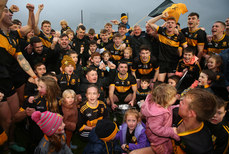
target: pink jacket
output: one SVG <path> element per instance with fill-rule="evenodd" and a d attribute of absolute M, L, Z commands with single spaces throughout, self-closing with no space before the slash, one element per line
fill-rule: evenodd
<path fill-rule="evenodd" d="M 178 135 L 174 133 L 174 131 L 172 127 L 172 109 L 176 106 L 171 106 L 166 109 L 159 105 L 154 102 L 150 101 L 153 99 L 151 99 L 152 95 L 150 94 L 148 95 L 147 96 L 145 102 L 142 106 L 141 108 L 141 112 L 146 118 L 146 134 L 151 144 L 156 145 L 162 144 L 169 141 L 171 137 L 172 138 L 176 140 L 179 140 L 179 136 Z"/>

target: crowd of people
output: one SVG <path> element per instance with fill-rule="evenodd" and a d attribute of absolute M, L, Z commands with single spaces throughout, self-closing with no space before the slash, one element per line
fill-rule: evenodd
<path fill-rule="evenodd" d="M 174 18 L 167 12 L 150 19 L 146 24 L 144 32 L 138 24 L 131 27 L 128 23 L 128 16 L 122 12 L 120 20 L 112 20 L 104 25 L 99 34 L 91 27 L 86 34 L 86 27 L 82 24 L 77 25 L 76 31 L 69 27 L 67 21 L 63 20 L 60 21 L 61 30 L 52 30 L 50 21 L 46 20 L 41 22 L 41 30 L 38 22 L 45 5 L 40 4 L 36 13 L 34 13 L 34 5 L 30 4 L 25 5 L 29 12 L 28 22 L 25 26 L 17 19 L 12 20 L 13 14 L 20 10 L 15 4 L 7 8 L 7 0 L 1 0 L 0 5 L 0 115 L 0 147 L 5 150 L 9 148 L 17 152 L 23 152 L 40 154 L 49 153 L 70 154 L 77 146 L 72 143 L 72 138 L 76 136 L 83 142 L 87 144 L 84 150 L 84 154 L 93 153 L 146 153 L 167 154 L 196 153 L 200 154 L 209 153 L 228 153 L 229 141 L 229 119 L 227 103 L 229 94 L 229 18 L 224 21 L 215 21 L 212 27 L 211 34 L 207 35 L 203 27 L 199 27 L 200 21 L 198 13 L 194 12 L 189 13 L 186 28 L 181 28 Z M 19 146 L 14 140 L 15 123 L 26 121 L 25 126 L 28 131 L 31 143 L 26 147 Z M 115 119 L 119 108 L 125 104 L 130 108 L 122 115 L 123 121 Z M 164 19 L 165 23 L 161 26 L 155 25 L 159 19 Z M 112 25 L 118 25 L 118 31 L 112 29 Z"/>

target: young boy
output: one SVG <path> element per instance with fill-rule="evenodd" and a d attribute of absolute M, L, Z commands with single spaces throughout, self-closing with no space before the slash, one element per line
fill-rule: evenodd
<path fill-rule="evenodd" d="M 213 71 L 206 69 L 208 70 L 204 70 L 201 72 L 198 80 L 199 82 L 197 87 L 202 88 L 214 94 L 213 90 L 211 88 L 212 83 L 215 81 L 216 77 L 215 73 Z"/>
<path fill-rule="evenodd" d="M 79 93 L 79 87 L 80 79 L 79 74 L 75 74 L 74 71 L 76 68 L 75 64 L 71 57 L 65 55 L 62 61 L 61 60 L 62 65 L 61 68 L 62 70 L 60 74 L 58 76 L 57 74 L 58 84 L 60 87 L 62 92 L 67 89 L 70 89 L 74 90 L 78 95 Z"/>
<path fill-rule="evenodd" d="M 177 75 L 181 77 L 185 74 L 185 77 L 183 78 L 182 85 L 178 88 L 183 90 L 187 88 L 196 80 L 197 80 L 201 71 L 200 65 L 199 64 L 198 59 L 195 55 L 195 52 L 193 48 L 188 47 L 184 49 L 183 58 L 180 60 L 179 61 L 176 70 L 175 75 Z"/>
<path fill-rule="evenodd" d="M 108 31 L 105 29 L 101 29 L 100 32 L 100 36 L 99 34 L 100 39 L 97 41 L 98 47 L 98 48 L 100 51 L 100 53 L 103 53 L 104 49 L 108 44 L 112 43 L 111 39 L 110 41 L 109 38 Z"/>
<path fill-rule="evenodd" d="M 82 61 L 82 66 L 86 66 L 87 62 L 93 53 L 95 53 L 97 49 L 97 44 L 95 40 L 93 40 L 89 42 L 89 50 L 82 53 L 83 54 Z"/>
<path fill-rule="evenodd" d="M 173 85 L 171 86 L 176 87 L 178 82 L 179 82 L 180 78 L 179 76 L 175 75 L 171 76 L 168 78 L 168 84 Z"/>
<path fill-rule="evenodd" d="M 207 122 L 206 123 L 210 130 L 212 134 L 212 139 L 214 146 L 214 153 L 225 153 L 228 151 L 229 139 L 229 132 L 228 123 L 225 118 L 224 118 L 227 111 L 226 110 L 227 103 L 224 100 L 217 98 L 217 109 L 215 115 Z"/>
<path fill-rule="evenodd" d="M 79 63 L 78 65 L 78 54 L 73 50 L 71 50 L 66 53 L 72 58 L 75 63 L 75 67 L 76 69 L 74 71 L 75 74 L 79 74 L 78 75 L 81 79 L 82 75 L 83 72 L 82 71 L 82 67 Z"/>
<path fill-rule="evenodd" d="M 130 36 L 131 31 L 130 26 L 128 23 L 128 18 L 126 14 L 124 13 L 122 13 L 121 16 L 120 20 L 122 21 L 119 23 L 118 20 L 112 20 L 111 22 L 116 25 L 120 25 L 121 24 L 125 25 L 126 31 L 125 35 L 128 36 Z"/>
<path fill-rule="evenodd" d="M 141 104 L 144 103 L 146 97 L 150 92 L 151 91 L 150 86 L 150 79 L 149 79 L 145 77 L 143 77 L 142 79 L 141 77 L 140 84 L 140 88 L 137 89 L 136 96 L 136 101 L 139 106 L 140 108 L 141 106 Z"/>
<path fill-rule="evenodd" d="M 65 31 L 67 32 L 66 33 L 69 39 L 70 43 L 69 44 L 73 50 L 73 41 L 74 35 L 74 31 L 70 29 L 69 29 Z"/>
<path fill-rule="evenodd" d="M 100 95 L 99 92 L 98 88 L 96 85 L 92 84 L 87 88 L 86 95 L 87 101 L 81 106 L 78 119 L 78 126 L 80 134 L 80 137 L 81 135 L 82 139 L 87 140 L 88 136 L 91 131 L 96 125 L 98 121 L 103 119 L 108 118 L 108 113 L 107 108 L 104 102 L 99 100 L 98 99 Z"/>

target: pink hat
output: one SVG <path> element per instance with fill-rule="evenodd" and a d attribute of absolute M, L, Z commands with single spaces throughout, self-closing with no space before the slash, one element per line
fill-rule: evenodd
<path fill-rule="evenodd" d="M 54 134 L 62 123 L 63 119 L 59 114 L 55 113 L 54 113 L 47 111 L 41 113 L 40 111 L 35 111 L 32 115 L 31 117 L 33 121 L 34 120 L 43 132 L 45 134 L 48 136 L 50 136 Z"/>

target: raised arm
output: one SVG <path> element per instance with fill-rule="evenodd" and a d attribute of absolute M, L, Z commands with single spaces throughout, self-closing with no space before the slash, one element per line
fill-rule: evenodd
<path fill-rule="evenodd" d="M 43 10 L 44 6 L 45 5 L 41 4 L 38 6 L 38 10 L 35 15 L 35 22 L 34 33 L 35 35 L 39 35 L 40 34 L 40 30 L 38 26 L 40 15 L 41 11 Z"/>
<path fill-rule="evenodd" d="M 29 11 L 29 14 L 28 21 L 27 25 L 20 28 L 20 32 L 22 36 L 26 36 L 34 27 L 35 22 L 34 15 L 34 5 L 33 4 L 29 4 L 29 2 L 26 6 L 26 7 Z"/>
<path fill-rule="evenodd" d="M 155 24 L 157 21 L 163 18 L 167 18 L 169 16 L 167 12 L 164 13 L 153 18 L 148 21 L 147 23 L 155 30 L 157 29 L 158 25 Z"/>

